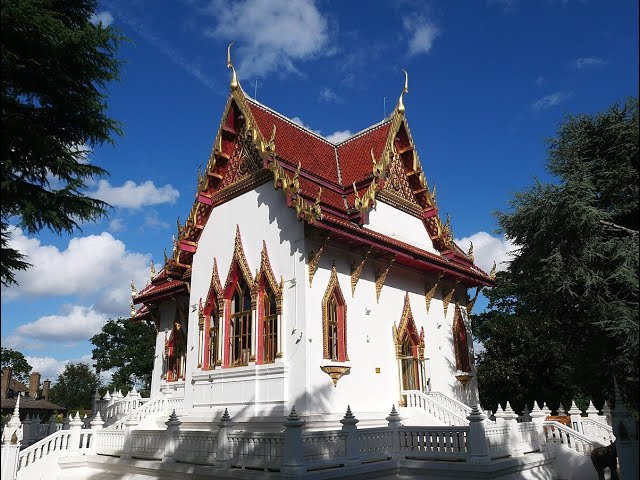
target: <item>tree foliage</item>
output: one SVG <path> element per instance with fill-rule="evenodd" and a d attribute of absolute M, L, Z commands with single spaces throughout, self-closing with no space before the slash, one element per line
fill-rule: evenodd
<path fill-rule="evenodd" d="M 144 321 L 133 321 L 121 318 L 117 320 L 111 320 L 104 325 L 101 332 L 92 337 L 91 341 L 95 347 L 92 352 L 92 357 L 96 362 L 96 368 L 98 372 L 114 369 L 110 386 L 111 389 L 117 389 L 129 390 L 136 382 L 136 387 L 144 392 L 150 389 L 155 350 L 156 332 L 152 324 Z"/>
<path fill-rule="evenodd" d="M 107 175 L 105 170 L 88 162 L 87 155 L 91 148 L 104 143 L 113 143 L 113 136 L 121 134 L 120 124 L 106 114 L 107 84 L 120 76 L 121 61 L 115 58 L 122 37 L 112 26 L 94 25 L 90 20 L 97 7 L 97 0 L 60 1 L 44 0 L 4 0 L 1 7 L 2 29 L 1 43 L 2 61 L 0 150 L 2 175 L 1 190 L 1 246 L 0 281 L 5 285 L 15 283 L 14 272 L 30 267 L 22 254 L 9 246 L 11 231 L 10 224 L 16 222 L 31 235 L 46 227 L 57 233 L 71 233 L 81 221 L 94 221 L 105 214 L 109 204 L 87 196 L 85 190 L 87 180 Z"/>
<path fill-rule="evenodd" d="M 24 383 L 28 384 L 29 380 L 29 376 L 32 370 L 32 367 L 21 352 L 9 348 L 1 347 L 0 348 L 1 365 L 2 369 L 7 368 L 12 368 L 12 377 Z"/>
<path fill-rule="evenodd" d="M 601 401 L 611 396 L 614 375 L 632 398 L 633 407 L 637 411 L 638 369 L 638 312 L 639 214 L 638 99 L 630 99 L 623 105 L 616 104 L 601 114 L 568 116 L 554 138 L 548 141 L 548 169 L 558 180 L 553 184 L 538 183 L 513 198 L 511 212 L 497 213 L 501 229 L 518 247 L 507 271 L 498 276 L 496 288 L 488 293 L 490 310 L 474 317 L 475 334 L 487 349 L 478 356 L 478 371 L 482 400 L 488 407 L 515 397 L 522 401 L 536 398 L 548 402 L 568 401 L 572 398 L 592 398 Z"/>
<path fill-rule="evenodd" d="M 94 394 L 96 390 L 100 388 L 101 382 L 99 375 L 86 363 L 68 363 L 58 376 L 56 381 L 51 388 L 49 397 L 52 402 L 65 407 L 70 411 L 74 410 L 91 409 Z"/>

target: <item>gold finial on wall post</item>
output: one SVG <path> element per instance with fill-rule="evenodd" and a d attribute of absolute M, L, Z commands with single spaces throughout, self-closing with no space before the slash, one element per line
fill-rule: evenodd
<path fill-rule="evenodd" d="M 237 90 L 237 89 L 239 85 L 236 72 L 234 67 L 231 61 L 231 46 L 235 43 L 233 42 L 229 44 L 227 51 L 227 67 L 231 69 L 232 71 L 232 78 L 230 84 L 230 89 L 233 91 Z"/>

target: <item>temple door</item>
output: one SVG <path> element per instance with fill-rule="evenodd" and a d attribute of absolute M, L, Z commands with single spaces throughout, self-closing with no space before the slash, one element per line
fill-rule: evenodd
<path fill-rule="evenodd" d="M 412 340 L 410 335 L 405 335 L 402 345 L 402 354 L 400 359 L 401 365 L 402 387 L 403 390 L 421 390 L 420 381 L 420 364 L 417 351 L 417 345 Z"/>

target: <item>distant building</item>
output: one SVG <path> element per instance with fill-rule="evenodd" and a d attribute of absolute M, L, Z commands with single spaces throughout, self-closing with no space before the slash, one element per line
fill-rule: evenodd
<path fill-rule="evenodd" d="M 11 414 L 14 409 L 18 395 L 22 395 L 20 403 L 20 417 L 22 421 L 28 416 L 38 416 L 41 420 L 46 422 L 53 413 L 61 413 L 66 412 L 66 408 L 49 401 L 50 380 L 45 380 L 40 389 L 40 373 L 36 372 L 31 372 L 28 386 L 13 378 L 11 368 L 4 368 L 2 372 L 0 393 L 1 401 L 1 410 L 3 415 Z"/>

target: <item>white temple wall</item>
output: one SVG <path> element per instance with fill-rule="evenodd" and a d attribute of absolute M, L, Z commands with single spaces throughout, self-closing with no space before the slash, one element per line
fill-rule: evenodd
<path fill-rule="evenodd" d="M 368 217 L 368 222 L 364 224 L 365 227 L 372 230 L 389 236 L 405 243 L 416 246 L 434 254 L 440 254 L 434 246 L 424 225 L 420 219 L 383 202 L 383 200 L 377 199 L 376 204 L 370 211 Z"/>
<path fill-rule="evenodd" d="M 162 387 L 166 386 L 167 382 L 162 377 L 163 371 L 164 357 L 165 341 L 169 338 L 175 317 L 176 309 L 176 304 L 172 301 L 162 301 L 158 307 L 158 314 L 159 318 L 158 333 L 156 337 L 156 341 L 153 370 L 150 395 L 153 397 L 159 395 Z"/>
<path fill-rule="evenodd" d="M 279 282 L 281 275 L 285 280 L 283 297 L 282 332 L 283 357 L 272 364 L 230 368 L 219 368 L 204 371 L 198 368 L 198 308 L 189 310 L 189 333 L 186 384 L 191 386 L 186 390 L 185 409 L 193 409 L 194 413 L 216 415 L 227 406 L 232 416 L 284 415 L 288 408 L 287 399 L 299 396 L 304 390 L 305 346 L 303 342 L 295 343 L 299 330 L 292 336 L 292 330 L 303 316 L 304 300 L 304 263 L 298 250 L 304 247 L 303 224 L 296 219 L 295 212 L 286 206 L 284 196 L 268 182 L 213 209 L 198 244 L 198 249 L 193 259 L 190 304 L 197 305 L 201 298 L 204 303 L 210 286 L 214 257 L 217 262 L 221 285 L 223 289 L 232 260 L 236 230 L 238 224 L 246 258 L 253 277 L 260 266 L 261 252 L 265 240 L 274 275 Z M 292 282 L 295 277 L 299 282 Z M 210 408 L 215 405 L 215 412 Z"/>
<path fill-rule="evenodd" d="M 360 261 L 362 256 L 327 247 L 323 253 L 311 287 L 307 286 L 307 346 L 309 358 L 308 368 L 310 401 L 309 413 L 342 413 L 349 403 L 353 411 L 368 412 L 388 411 L 392 404 L 398 404 L 400 397 L 400 382 L 399 365 L 395 355 L 392 327 L 395 322 L 399 328 L 404 304 L 405 292 L 408 292 L 414 321 L 419 332 L 422 326 L 425 332 L 425 380 L 430 377 L 430 388 L 467 403 L 477 398 L 477 387 L 474 381 L 463 387 L 455 377 L 456 368 L 453 345 L 452 324 L 455 308 L 455 300 L 451 302 L 445 320 L 441 291 L 432 298 L 428 315 L 426 309 L 423 275 L 400 266 L 392 266 L 377 303 L 375 289 L 375 268 L 384 269 L 387 264 L 370 260 L 366 262 L 355 290 L 355 298 L 351 293 L 351 263 Z M 333 363 L 323 359 L 322 302 L 330 279 L 331 269 L 334 259 L 341 289 L 347 305 L 347 350 L 349 359 L 350 373 L 342 377 L 334 388 L 331 378 L 319 368 Z M 466 304 L 465 291 L 461 288 L 457 296 L 462 305 Z M 318 249 L 318 245 L 308 244 L 307 249 Z"/>

